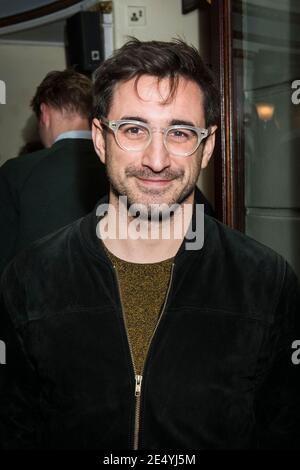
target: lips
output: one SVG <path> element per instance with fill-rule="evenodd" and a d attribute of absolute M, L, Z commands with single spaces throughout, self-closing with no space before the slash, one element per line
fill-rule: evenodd
<path fill-rule="evenodd" d="M 150 184 L 163 185 L 170 183 L 173 180 L 171 179 L 162 179 L 154 178 L 156 179 L 149 178 L 143 179 L 145 178 L 138 178 L 142 183 L 152 185 Z"/>

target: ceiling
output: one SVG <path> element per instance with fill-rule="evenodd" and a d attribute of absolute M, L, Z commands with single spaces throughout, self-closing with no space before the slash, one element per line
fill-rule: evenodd
<path fill-rule="evenodd" d="M 0 27 L 26 22 L 35 18 L 40 18 L 64 10 L 77 4 L 84 3 L 80 0 L 1 0 L 0 7 Z"/>
<path fill-rule="evenodd" d="M 1 0 L 0 18 L 3 18 L 30 11 L 43 6 L 55 3 L 63 3 L 61 2 L 55 2 L 52 0 Z"/>
<path fill-rule="evenodd" d="M 54 38 L 59 41 L 61 38 L 62 24 L 65 19 L 79 11 L 89 8 L 97 3 L 97 0 L 5 0 L 0 0 L 0 36 L 2 40 L 7 35 L 16 39 L 33 40 L 50 40 Z"/>

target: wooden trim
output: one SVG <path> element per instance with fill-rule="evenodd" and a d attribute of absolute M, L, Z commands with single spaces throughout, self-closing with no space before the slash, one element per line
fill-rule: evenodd
<path fill-rule="evenodd" d="M 239 123 L 237 114 L 235 108 L 233 62 L 232 25 L 231 21 L 232 9 L 232 0 L 215 0 L 212 4 L 212 29 L 214 36 L 211 40 L 213 45 L 212 54 L 212 59 L 213 67 L 218 77 L 221 96 L 221 119 L 216 147 L 215 174 L 215 204 L 217 217 L 224 223 L 233 228 L 244 231 L 244 164 L 241 134 L 238 130 Z M 214 33 L 218 30 L 217 39 Z"/>
<path fill-rule="evenodd" d="M 223 214 L 225 218 L 225 223 L 233 228 L 234 224 L 234 203 L 233 180 L 233 153 L 232 130 L 233 126 L 232 117 L 232 67 L 232 57 L 231 53 L 232 49 L 231 32 L 231 0 L 223 0 L 223 8 L 220 25 L 221 39 L 221 56 L 223 72 L 220 76 L 220 80 L 222 99 L 222 113 L 221 115 L 223 124 L 222 133 L 222 141 L 224 164 L 224 184 L 225 196 L 223 200 L 225 204 Z"/>
<path fill-rule="evenodd" d="M 222 141 L 221 137 L 222 131 L 222 124 L 220 119 L 217 129 L 214 153 L 214 173 L 215 199 L 214 197 L 216 218 L 224 222 L 223 209 L 223 195 L 224 191 L 223 184 L 223 174 Z M 219 28 L 220 18 L 219 0 L 215 0 L 212 4 L 211 8 L 210 21 L 211 22 L 210 29 L 211 30 L 210 39 L 211 61 L 213 73 L 220 84 L 220 36 L 221 36 Z"/>
<path fill-rule="evenodd" d="M 27 11 L 23 13 L 16 14 L 5 18 L 0 18 L 0 28 L 11 25 L 27 21 L 34 19 L 51 14 L 69 7 L 81 2 L 81 0 L 59 0 L 51 3 L 51 4 Z"/>

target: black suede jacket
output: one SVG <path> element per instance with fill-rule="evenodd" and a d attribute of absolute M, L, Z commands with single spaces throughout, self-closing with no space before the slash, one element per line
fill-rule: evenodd
<path fill-rule="evenodd" d="M 300 338 L 300 298 L 298 282 L 292 270 L 281 257 L 265 247 L 209 217 L 205 217 L 205 237 L 203 249 L 188 252 L 183 243 L 175 259 L 166 302 L 148 352 L 140 391 L 133 367 L 123 316 L 116 274 L 96 235 L 97 216 L 95 212 L 37 242 L 18 256 L 7 268 L 2 279 L 2 303 L 0 339 L 6 343 L 6 365 L 0 365 L 0 419 L 2 448 L 67 449 L 207 449 L 296 448 L 300 445 L 300 366 L 292 362 L 292 342 Z"/>

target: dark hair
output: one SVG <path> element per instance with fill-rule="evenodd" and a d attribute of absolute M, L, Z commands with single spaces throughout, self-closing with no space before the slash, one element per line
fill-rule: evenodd
<path fill-rule="evenodd" d="M 190 46 L 181 40 L 175 38 L 172 42 L 150 41 L 142 42 L 135 38 L 133 38 L 115 52 L 114 55 L 101 64 L 97 70 L 95 75 L 94 92 L 94 108 L 93 113 L 94 117 L 107 116 L 110 107 L 115 85 L 121 81 L 127 81 L 133 78 L 139 79 L 143 75 L 147 74 L 158 78 L 158 80 L 168 77 L 170 78 L 170 97 L 172 97 L 176 91 L 179 77 L 184 77 L 192 80 L 198 84 L 204 95 L 204 106 L 206 125 L 208 127 L 216 123 L 219 116 L 219 93 L 212 74 L 209 68 L 205 65 L 198 52 L 193 46 Z"/>
<path fill-rule="evenodd" d="M 57 109 L 66 111 L 72 113 L 77 113 L 83 117 L 91 118 L 93 102 L 92 93 L 92 83 L 89 78 L 71 69 L 61 71 L 55 71 L 49 72 L 38 87 L 36 92 L 30 103 L 31 107 L 39 120 L 40 116 L 40 105 L 43 103 L 47 104 Z"/>

